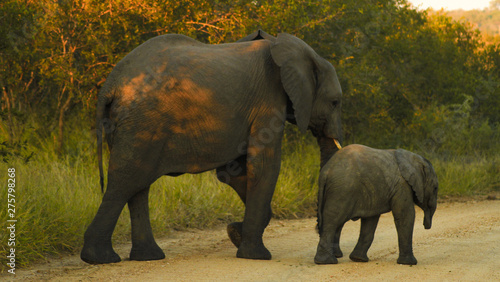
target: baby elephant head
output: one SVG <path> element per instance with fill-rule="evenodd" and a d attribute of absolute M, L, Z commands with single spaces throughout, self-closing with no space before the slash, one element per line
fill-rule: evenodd
<path fill-rule="evenodd" d="M 424 212 L 424 225 L 425 229 L 430 229 L 432 224 L 432 218 L 437 206 L 438 180 L 432 164 L 426 159 L 416 154 L 399 148 L 395 153 L 396 159 L 402 176 L 411 187 L 414 193 L 414 201 Z"/>

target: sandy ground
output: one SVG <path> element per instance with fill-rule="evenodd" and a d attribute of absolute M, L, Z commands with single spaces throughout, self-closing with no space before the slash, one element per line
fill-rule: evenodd
<path fill-rule="evenodd" d="M 366 281 L 500 281 L 500 200 L 441 203 L 435 213 L 432 230 L 423 230 L 423 213 L 418 208 L 414 234 L 414 254 L 418 261 L 417 266 L 403 266 L 396 263 L 398 253 L 396 232 L 391 214 L 386 214 L 381 217 L 372 247 L 368 253 L 370 261 L 366 263 L 351 262 L 348 257 L 357 240 L 360 221 L 347 223 L 341 236 L 341 245 L 344 255 L 337 265 L 315 265 L 313 259 L 319 238 L 315 230 L 315 219 L 287 220 L 273 220 L 264 235 L 264 242 L 273 255 L 272 261 L 263 261 L 240 259 L 235 257 L 236 250 L 227 237 L 224 226 L 211 230 L 199 230 L 176 232 L 167 238 L 157 239 L 166 254 L 167 258 L 159 261 L 141 262 L 125 260 L 119 263 L 107 265 L 89 265 L 82 262 L 78 256 L 68 256 L 35 266 L 30 269 L 18 270 L 16 275 L 2 275 L 0 280 L 11 279 L 29 281 L 47 280 L 54 281 L 233 281 L 339 281 L 347 280 Z M 115 247 L 122 258 L 127 258 L 130 248 L 129 244 Z"/>

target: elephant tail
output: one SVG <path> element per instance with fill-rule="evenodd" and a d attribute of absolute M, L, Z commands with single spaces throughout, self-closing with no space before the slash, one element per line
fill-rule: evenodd
<path fill-rule="evenodd" d="M 112 132 L 114 128 L 109 117 L 109 107 L 113 100 L 113 96 L 111 91 L 107 91 L 104 84 L 103 88 L 99 94 L 98 99 L 96 110 L 96 126 L 97 148 L 97 153 L 99 170 L 100 180 L 101 192 L 104 193 L 104 177 L 103 168 L 102 153 L 103 131 L 107 136 L 108 141 L 110 140 L 109 136 Z M 108 142 L 108 146 L 110 146 L 109 142 Z"/>
<path fill-rule="evenodd" d="M 100 182 L 101 192 L 104 193 L 104 181 L 103 172 L 102 153 L 102 125 L 101 125 L 96 129 L 97 135 L 97 150 L 98 160 L 99 172 Z"/>

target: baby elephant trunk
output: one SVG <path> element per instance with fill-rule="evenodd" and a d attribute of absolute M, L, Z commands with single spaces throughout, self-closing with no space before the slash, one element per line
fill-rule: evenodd
<path fill-rule="evenodd" d="M 430 229 L 432 225 L 432 219 L 434 212 L 434 211 L 428 209 L 424 211 L 424 228 L 426 229 Z"/>

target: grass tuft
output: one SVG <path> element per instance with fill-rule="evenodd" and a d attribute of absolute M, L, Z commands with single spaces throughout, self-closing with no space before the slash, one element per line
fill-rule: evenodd
<path fill-rule="evenodd" d="M 445 196 L 466 196 L 481 195 L 493 191 L 500 191 L 500 155 L 493 155 L 485 157 L 473 157 L 457 156 L 450 159 L 445 159 L 433 158 L 432 162 L 438 176 L 439 184 L 439 194 Z"/>

